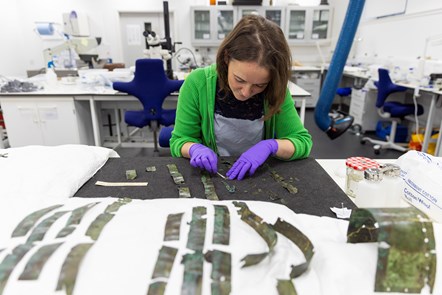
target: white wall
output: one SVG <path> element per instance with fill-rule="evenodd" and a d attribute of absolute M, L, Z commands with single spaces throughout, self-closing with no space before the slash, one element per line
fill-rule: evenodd
<path fill-rule="evenodd" d="M 365 15 L 359 26 L 357 37 L 358 41 L 354 43 L 353 53 L 357 59 L 372 63 L 388 64 L 392 63 L 401 65 L 405 68 L 418 66 L 418 60 L 423 54 L 426 38 L 436 35 L 442 36 L 442 1 L 438 0 L 408 0 L 408 4 L 406 8 L 405 14 L 382 18 L 370 18 Z M 429 43 L 426 56 L 427 60 L 427 68 L 426 72 L 437 71 L 442 72 L 442 68 L 438 61 L 442 60 L 442 46 L 436 46 L 436 42 Z M 370 5 L 370 0 L 366 0 L 366 5 Z"/>
<path fill-rule="evenodd" d="M 104 47 L 109 51 L 114 62 L 122 62 L 122 50 L 118 16 L 118 12 L 128 12 L 132 11 L 147 12 L 161 12 L 163 8 L 163 0 L 96 0 L 92 1 L 88 0 L 5 0 L 0 2 L 0 38 L 2 46 L 0 46 L 0 75 L 11 76 L 26 76 L 26 69 L 36 69 L 44 67 L 42 50 L 52 45 L 47 41 L 42 41 L 34 31 L 34 21 L 50 21 L 62 24 L 62 14 L 73 10 L 86 13 L 89 19 L 91 35 L 102 37 Z M 393 57 L 415 62 L 417 57 L 421 55 L 426 37 L 442 33 L 442 0 L 408 0 L 406 15 L 377 20 L 369 19 L 362 20 L 357 35 L 363 41 L 357 42 L 357 46 L 353 46 L 352 55 L 362 58 L 379 58 L 384 60 Z M 190 42 L 190 14 L 189 5 L 207 5 L 209 0 L 169 0 L 169 9 L 174 15 L 174 25 L 171 29 L 175 41 L 184 42 L 179 46 L 192 48 Z M 349 0 L 328 0 L 334 8 L 331 45 L 322 47 L 321 50 L 326 59 L 330 59 L 338 38 Z M 306 64 L 320 64 L 321 60 L 315 45 L 306 47 L 292 47 L 293 59 Z M 273 0 L 273 5 L 288 5 L 295 2 L 301 5 L 318 5 L 321 0 Z M 442 59 L 442 46 L 429 48 L 429 54 L 435 59 Z M 366 0 L 366 7 L 380 0 Z"/>

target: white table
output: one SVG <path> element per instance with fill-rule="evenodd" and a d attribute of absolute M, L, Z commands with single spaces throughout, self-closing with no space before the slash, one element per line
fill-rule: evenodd
<path fill-rule="evenodd" d="M 346 164 L 345 166 L 346 159 L 315 159 L 327 173 L 336 183 L 345 193 L 346 175 Z M 395 164 L 397 159 L 376 159 L 376 161 L 380 163 L 384 163 Z M 401 207 L 405 207 L 409 206 L 406 201 L 401 201 Z M 355 198 L 349 197 L 350 201 L 351 200 L 358 206 L 357 200 Z"/>
<path fill-rule="evenodd" d="M 436 107 L 436 103 L 440 98 L 442 91 L 433 89 L 434 88 L 419 87 L 419 92 L 426 93 L 431 96 L 431 100 L 430 105 L 428 110 L 428 114 L 426 123 L 424 139 L 422 145 L 422 151 L 427 151 L 430 141 L 435 117 Z M 367 71 L 363 71 L 357 68 L 348 67 L 347 71 L 345 67 L 342 75 L 355 79 L 355 84 L 362 85 L 361 81 L 363 80 L 366 81 L 372 77 L 368 75 Z M 436 145 L 435 152 L 435 156 L 442 156 L 441 137 L 440 135 Z M 408 88 L 410 90 L 415 91 L 418 86 L 411 84 L 407 83 L 395 82 L 395 84 Z M 442 128 L 442 119 L 440 124 Z M 373 104 L 374 107 L 374 101 Z"/>

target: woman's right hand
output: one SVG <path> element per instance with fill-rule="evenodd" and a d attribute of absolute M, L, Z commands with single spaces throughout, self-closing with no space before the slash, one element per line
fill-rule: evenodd
<path fill-rule="evenodd" d="M 199 143 L 196 143 L 191 146 L 189 150 L 190 160 L 190 164 L 195 167 L 206 170 L 213 174 L 217 174 L 217 162 L 218 158 L 215 152 L 209 148 Z"/>

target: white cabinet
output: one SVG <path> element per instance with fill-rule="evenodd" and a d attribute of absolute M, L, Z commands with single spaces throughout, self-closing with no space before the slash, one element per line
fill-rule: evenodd
<path fill-rule="evenodd" d="M 191 26 L 192 30 L 191 35 L 191 41 L 194 46 L 218 46 L 229 32 L 232 30 L 236 21 L 236 9 L 232 6 L 203 6 L 199 7 L 191 7 Z"/>
<path fill-rule="evenodd" d="M 329 42 L 331 37 L 331 22 L 333 10 L 330 6 L 326 5 L 320 6 L 311 6 L 307 7 L 303 6 L 293 7 L 287 7 L 286 12 L 286 18 L 287 20 L 285 29 L 285 33 L 290 45 L 311 45 L 317 43 L 315 42 L 324 43 Z"/>
<path fill-rule="evenodd" d="M 302 71 L 304 70 L 296 70 L 292 71 L 291 81 L 311 94 L 310 98 L 306 99 L 306 107 L 315 107 L 320 95 L 321 79 L 320 69 L 311 71 L 309 70 Z"/>
<path fill-rule="evenodd" d="M 274 22 L 283 29 L 285 24 L 285 9 L 284 7 L 272 6 L 237 6 L 238 12 L 238 18 L 236 22 L 241 18 L 246 15 L 253 14 L 257 14 L 262 16 Z"/>
<path fill-rule="evenodd" d="M 285 7 L 271 6 L 239 6 L 223 5 L 221 6 L 197 6 L 191 7 L 191 39 L 192 45 L 196 47 L 200 46 L 217 47 L 219 46 L 227 34 L 232 30 L 235 25 L 244 15 L 253 14 L 258 14 L 265 17 L 279 25 L 284 30 L 286 25 L 285 19 L 286 15 L 285 11 Z"/>
<path fill-rule="evenodd" d="M 9 143 L 11 147 L 17 147 L 29 145 L 44 145 L 51 146 L 65 144 L 93 144 L 92 127 L 90 111 L 87 105 L 83 102 L 74 101 L 74 97 L 63 97 L 13 96 L 9 97 L 3 96 L 0 99 L 4 117 L 7 127 Z"/>
<path fill-rule="evenodd" d="M 290 45 L 315 45 L 317 41 L 322 44 L 330 42 L 331 34 L 330 30 L 333 10 L 329 5 L 311 6 L 231 6 L 228 5 L 224 6 L 199 6 L 191 7 L 191 24 L 192 32 L 191 37 L 192 45 L 196 47 L 201 46 L 218 47 L 226 35 L 232 30 L 234 26 L 244 15 L 253 14 L 258 14 L 278 24 L 283 31 Z"/>
<path fill-rule="evenodd" d="M 380 117 L 377 112 L 375 105 L 377 95 L 377 91 L 369 89 L 358 89 L 352 88 L 350 104 L 349 114 L 354 117 L 354 124 L 358 124 L 361 125 L 363 131 L 372 131 L 376 130 L 376 126 L 378 121 Z"/>

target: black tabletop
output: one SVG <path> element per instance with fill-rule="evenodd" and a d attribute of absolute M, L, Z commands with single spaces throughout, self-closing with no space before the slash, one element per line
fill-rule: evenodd
<path fill-rule="evenodd" d="M 219 200 L 256 200 L 284 204 L 295 212 L 323 216 L 336 217 L 329 207 L 346 207 L 350 209 L 356 208 L 354 204 L 338 186 L 320 165 L 312 158 L 293 161 L 283 161 L 271 158 L 257 170 L 255 174 L 240 181 L 236 180 L 224 180 L 218 175 L 210 176 Z M 141 158 L 110 158 L 102 168 L 86 183 L 80 188 L 74 197 L 129 197 L 134 199 L 179 198 L 178 186 L 170 175 L 167 164 L 175 164 L 179 172 L 184 178 L 184 184 L 180 185 L 189 187 L 191 196 L 197 198 L 206 198 L 201 171 L 191 166 L 188 159 L 167 157 L 145 157 Z M 105 187 L 95 185 L 96 181 L 121 182 L 148 182 L 148 186 L 134 187 L 129 186 L 119 187 Z M 224 175 L 228 170 L 229 164 L 234 164 L 234 158 L 219 158 L 218 170 Z M 126 170 L 136 170 L 137 178 L 133 180 L 126 180 Z M 298 193 L 291 193 L 285 188 L 284 183 L 296 187 Z M 235 185 L 235 192 L 231 194 L 225 186 Z M 147 172 L 146 167 L 156 167 L 155 172 Z"/>

